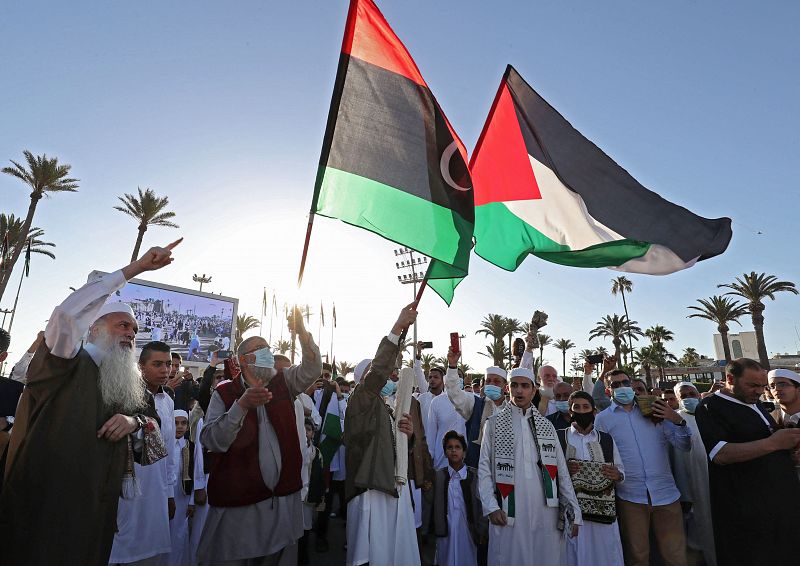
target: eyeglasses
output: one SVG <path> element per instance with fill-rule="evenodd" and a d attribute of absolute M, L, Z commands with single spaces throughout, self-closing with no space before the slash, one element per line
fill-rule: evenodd
<path fill-rule="evenodd" d="M 624 380 L 620 381 L 616 381 L 610 382 L 610 386 L 613 390 L 614 389 L 621 387 L 630 387 L 631 385 L 631 381 L 627 379 Z"/>

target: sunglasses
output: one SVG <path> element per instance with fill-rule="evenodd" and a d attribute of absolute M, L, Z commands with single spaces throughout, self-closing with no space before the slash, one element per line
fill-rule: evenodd
<path fill-rule="evenodd" d="M 626 380 L 611 382 L 610 385 L 611 388 L 614 389 L 621 387 L 630 387 L 631 385 L 631 381 L 626 379 Z"/>

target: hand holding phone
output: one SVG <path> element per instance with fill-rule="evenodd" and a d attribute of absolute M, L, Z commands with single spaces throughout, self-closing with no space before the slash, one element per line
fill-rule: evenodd
<path fill-rule="evenodd" d="M 450 348 L 452 353 L 456 354 L 460 354 L 460 336 L 458 332 L 450 333 Z"/>

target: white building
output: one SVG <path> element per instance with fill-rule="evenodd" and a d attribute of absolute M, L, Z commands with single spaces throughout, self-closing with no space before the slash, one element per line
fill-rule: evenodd
<path fill-rule="evenodd" d="M 743 357 L 759 360 L 757 346 L 756 335 L 754 331 L 749 331 L 737 333 L 728 333 L 727 337 L 730 348 L 730 352 L 732 359 Z M 722 338 L 720 334 L 714 334 L 714 348 L 717 361 L 725 359 Z"/>

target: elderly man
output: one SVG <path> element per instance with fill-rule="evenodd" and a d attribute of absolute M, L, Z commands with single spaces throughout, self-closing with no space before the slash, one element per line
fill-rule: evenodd
<path fill-rule="evenodd" d="M 573 391 L 573 387 L 569 384 L 565 382 L 558 382 L 553 389 L 556 412 L 548 415 L 546 418 L 552 422 L 556 430 L 562 430 L 570 427 L 571 422 L 569 398 Z"/>
<path fill-rule="evenodd" d="M 709 460 L 709 474 L 714 535 L 718 563 L 727 566 L 764 564 L 764 549 L 769 549 L 769 562 L 790 564 L 797 563 L 797 528 L 800 523 L 800 487 L 794 461 L 800 441 L 800 428 L 778 429 L 773 419 L 759 401 L 767 382 L 767 376 L 759 363 L 746 357 L 730 362 L 726 368 L 725 388 L 703 399 L 695 413 L 697 422 Z M 781 495 L 779 501 L 764 496 L 765 486 L 772 493 Z"/>
<path fill-rule="evenodd" d="M 490 520 L 488 557 L 490 565 L 530 564 L 534 563 L 561 564 L 565 547 L 564 536 L 559 529 L 560 519 L 559 506 L 561 501 L 565 508 L 567 536 L 578 537 L 578 528 L 582 523 L 582 515 L 573 487 L 562 448 L 552 424 L 540 414 L 532 404 L 536 388 L 532 371 L 526 368 L 517 368 L 511 371 L 511 402 L 489 417 L 484 428 L 478 472 L 480 497 L 484 514 Z"/>
<path fill-rule="evenodd" d="M 138 326 L 129 306 L 119 303 L 104 304 L 107 298 L 125 285 L 126 281 L 144 272 L 159 269 L 172 262 L 171 252 L 180 240 L 164 248 L 155 247 L 121 270 L 102 277 L 78 289 L 53 311 L 45 330 L 45 338 L 27 371 L 27 386 L 20 400 L 10 444 L 4 488 L 0 501 L 0 531 L 4 535 L 0 547 L 0 563 L 31 566 L 61 564 L 108 565 L 116 525 L 117 508 L 128 459 L 128 436 L 138 431 L 147 422 L 141 413 L 145 402 L 145 388 L 134 355 L 134 340 Z M 82 339 L 89 329 L 88 340 L 82 346 Z"/>
<path fill-rule="evenodd" d="M 797 427 L 800 423 L 800 374 L 790 370 L 784 369 L 777 369 L 769 372 L 768 376 L 769 382 L 769 388 L 777 400 L 779 405 L 772 413 L 773 418 L 780 427 Z"/>
<path fill-rule="evenodd" d="M 212 396 L 200 438 L 204 448 L 213 453 L 214 458 L 207 486 L 209 509 L 198 553 L 199 564 L 231 566 L 297 564 L 297 542 L 304 533 L 301 493 L 301 455 L 294 401 L 320 374 L 322 367 L 320 354 L 310 332 L 305 329 L 300 311 L 295 308 L 289 319 L 289 327 L 298 336 L 302 350 L 302 364 L 276 371 L 274 358 L 266 341 L 261 336 L 244 339 L 237 349 L 241 375 L 217 387 Z"/>

